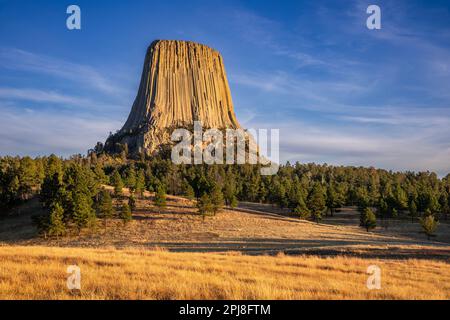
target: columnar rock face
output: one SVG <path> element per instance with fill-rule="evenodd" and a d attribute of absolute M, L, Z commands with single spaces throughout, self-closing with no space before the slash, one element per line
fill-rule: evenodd
<path fill-rule="evenodd" d="M 234 113 L 233 105 L 222 57 L 219 52 L 205 45 L 186 41 L 156 40 L 148 48 L 145 60 L 139 89 L 128 118 L 122 129 L 106 141 L 105 148 L 110 150 L 115 149 L 118 144 L 123 145 L 127 144 L 130 153 L 144 152 L 148 154 L 154 153 L 160 145 L 169 143 L 173 129 L 181 127 L 191 128 L 194 121 L 201 121 L 204 128 L 232 129 L 241 128 Z"/>

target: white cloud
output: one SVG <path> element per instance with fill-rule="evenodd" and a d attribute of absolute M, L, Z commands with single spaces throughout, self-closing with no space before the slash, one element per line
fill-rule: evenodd
<path fill-rule="evenodd" d="M 75 85 L 76 94 L 60 89 L 29 88 L 5 86 L 0 88 L 0 155 L 45 155 L 51 153 L 67 156 L 76 153 L 84 153 L 98 141 L 104 141 L 110 131 L 115 131 L 121 127 L 123 121 L 110 119 L 119 118 L 117 114 L 119 110 L 129 110 L 116 102 L 124 102 L 122 89 L 91 67 L 24 51 L 18 49 L 0 48 L 0 68 L 18 70 L 27 74 L 38 73 L 47 77 L 55 77 L 55 81 L 62 81 L 66 80 Z M 94 89 L 96 94 L 88 93 L 88 89 Z M 59 82 L 50 82 L 54 84 Z"/>
<path fill-rule="evenodd" d="M 303 108 L 312 109 L 316 111 L 321 111 L 347 110 L 353 107 L 339 102 L 344 97 L 364 94 L 369 92 L 371 86 L 369 80 L 364 81 L 360 80 L 359 82 L 349 79 L 344 79 L 340 81 L 322 80 L 309 80 L 297 77 L 289 73 L 282 71 L 276 71 L 272 73 L 266 72 L 246 72 L 234 73 L 230 75 L 230 81 L 236 84 L 257 89 L 265 92 L 268 94 L 278 94 L 292 97 L 302 102 L 309 101 L 315 104 L 303 104 Z"/>
<path fill-rule="evenodd" d="M 433 170 L 442 176 L 450 172 L 450 141 L 445 138 L 450 136 L 450 126 L 444 127 L 436 127 L 431 125 L 427 128 L 420 130 L 416 130 L 412 127 L 401 128 L 394 134 L 387 131 L 350 127 L 344 127 L 333 124 L 329 126 L 316 126 L 300 120 L 296 121 L 289 121 L 275 120 L 268 123 L 252 123 L 252 128 L 280 128 L 280 157 L 282 161 L 295 161 L 324 163 L 340 165 L 371 166 L 403 171 L 408 170 L 422 171 Z"/>
<path fill-rule="evenodd" d="M 105 141 L 109 132 L 117 130 L 122 124 L 118 121 L 114 121 L 106 118 L 89 116 L 82 116 L 78 114 L 58 114 L 50 112 L 37 112 L 30 109 L 21 110 L 6 108 L 0 105 L 0 155 L 47 155 L 51 153 L 66 156 L 77 153 L 85 153 L 88 149 L 93 147 L 97 141 Z"/>

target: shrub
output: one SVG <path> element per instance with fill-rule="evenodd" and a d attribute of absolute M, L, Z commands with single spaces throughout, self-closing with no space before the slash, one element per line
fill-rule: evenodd
<path fill-rule="evenodd" d="M 369 208 L 365 208 L 361 214 L 360 219 L 360 226 L 366 228 L 367 232 L 370 230 L 375 228 L 376 226 L 376 216 L 374 212 Z"/>
<path fill-rule="evenodd" d="M 438 223 L 433 215 L 429 215 L 420 219 L 420 222 L 422 227 L 424 231 L 427 236 L 428 240 L 430 240 L 430 238 L 435 236 L 435 234 L 434 234 L 438 226 Z"/>

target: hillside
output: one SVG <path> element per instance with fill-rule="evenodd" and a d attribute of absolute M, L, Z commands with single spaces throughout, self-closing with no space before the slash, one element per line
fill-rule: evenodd
<path fill-rule="evenodd" d="M 36 236 L 36 231 L 30 223 L 30 215 L 40 209 L 40 203 L 34 199 L 17 208 L 14 215 L 4 219 L 0 225 L 0 299 L 244 299 L 450 299 L 448 224 L 442 224 L 436 241 L 426 241 L 417 223 L 398 221 L 398 226 L 393 220 L 388 229 L 378 228 L 369 233 L 357 226 L 358 219 L 353 209 L 348 208 L 320 224 L 282 215 L 283 211 L 271 206 L 245 203 L 235 210 L 227 209 L 214 216 L 203 218 L 196 214 L 192 201 L 180 197 L 168 196 L 167 207 L 160 211 L 153 206 L 153 194 L 145 193 L 145 199 L 139 200 L 131 222 L 125 227 L 119 219 L 109 219 L 105 227 L 103 221 L 99 220 L 99 230 L 95 235 L 86 230 L 80 235 L 72 235 L 59 239 L 44 239 Z M 82 290 L 73 292 L 66 288 L 66 267 L 75 264 L 82 269 Z M 367 290 L 367 267 L 371 265 L 379 266 L 382 271 L 382 290 Z"/>
<path fill-rule="evenodd" d="M 133 214 L 133 221 L 124 227 L 120 219 L 109 219 L 106 224 L 100 219 L 98 223 L 98 232 L 92 234 L 86 229 L 81 235 L 71 235 L 58 239 L 45 239 L 37 237 L 35 228 L 31 225 L 30 215 L 39 211 L 40 205 L 36 199 L 16 209 L 19 215 L 4 219 L 0 225 L 0 241 L 7 244 L 30 245 L 43 245 L 81 247 L 108 247 L 127 248 L 131 247 L 148 248 L 163 247 L 173 251 L 217 252 L 232 251 L 241 251 L 247 254 L 275 254 L 281 251 L 288 254 L 348 254 L 375 257 L 391 256 L 395 257 L 448 259 L 450 255 L 450 229 L 447 223 L 441 223 L 435 241 L 427 241 L 418 223 L 413 223 L 406 221 L 391 221 L 388 229 L 380 227 L 369 233 L 358 226 L 358 215 L 352 207 L 335 214 L 334 218 L 328 217 L 320 224 L 274 213 L 265 212 L 261 210 L 279 212 L 276 207 L 261 205 L 240 204 L 241 208 L 224 210 L 215 216 L 209 216 L 204 219 L 198 215 L 193 202 L 181 197 L 167 196 L 167 207 L 160 210 L 153 205 L 153 194 L 146 193 L 145 198 L 137 201 L 137 207 Z"/>

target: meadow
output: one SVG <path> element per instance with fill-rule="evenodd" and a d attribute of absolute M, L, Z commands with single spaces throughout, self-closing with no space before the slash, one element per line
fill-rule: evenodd
<path fill-rule="evenodd" d="M 65 248 L 34 246 L 1 246 L 0 251 L 0 299 L 271 299 L 450 299 L 450 266 L 448 262 L 410 259 L 406 260 L 368 259 L 349 257 L 288 256 L 281 254 L 274 256 L 247 256 L 237 252 L 219 253 L 176 253 L 163 250 L 133 249 L 119 249 Z M 69 290 L 66 285 L 68 265 L 78 265 L 81 271 L 81 291 Z M 368 276 L 367 269 L 370 264 L 381 267 L 381 289 L 368 289 L 366 284 Z"/>
<path fill-rule="evenodd" d="M 139 199 L 131 222 L 124 226 L 120 219 L 98 220 L 98 230 L 92 234 L 89 230 L 59 238 L 45 239 L 37 235 L 37 230 L 31 223 L 30 216 L 42 208 L 36 198 L 19 207 L 20 213 L 4 219 L 0 225 L 0 299 L 450 299 L 450 277 L 448 224 L 442 224 L 435 241 L 430 241 L 421 233 L 419 224 L 408 221 L 391 221 L 389 228 L 379 227 L 369 233 L 358 226 L 358 214 L 354 208 L 347 208 L 323 223 L 301 220 L 278 211 L 272 206 L 253 206 L 243 203 L 236 209 L 225 208 L 215 216 L 201 217 L 197 213 L 191 200 L 167 195 L 167 206 L 161 209 L 153 206 L 153 195 L 147 193 L 145 198 Z M 67 289 L 67 267 L 73 265 L 81 268 L 81 292 Z M 369 290 L 366 285 L 368 277 L 367 268 L 373 264 L 381 268 L 381 289 Z"/>

